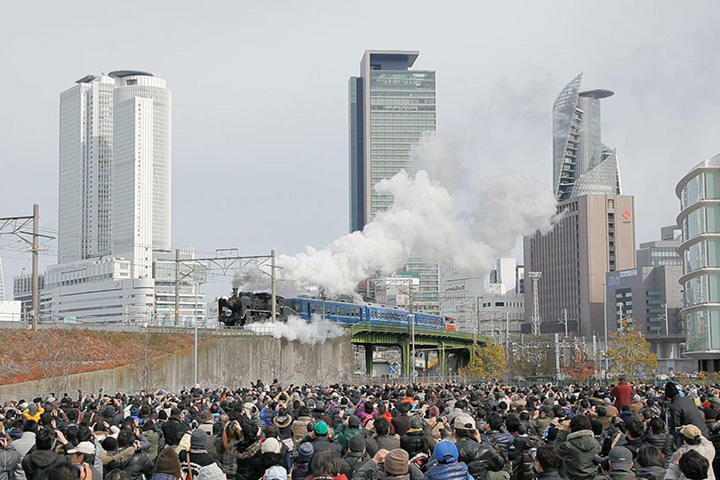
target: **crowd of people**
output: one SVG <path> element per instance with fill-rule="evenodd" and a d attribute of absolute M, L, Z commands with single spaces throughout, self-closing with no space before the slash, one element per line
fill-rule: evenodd
<path fill-rule="evenodd" d="M 622 377 L 617 385 L 545 385 L 521 387 L 498 383 L 352 386 L 348 385 L 316 386 L 257 382 L 246 388 L 184 389 L 175 393 L 165 391 L 105 394 L 81 393 L 6 402 L 0 416 L 0 480 L 379 480 L 562 480 L 679 480 L 715 480 L 715 471 L 720 471 L 720 389 L 669 382 L 661 387 L 644 384 L 628 384 Z"/>

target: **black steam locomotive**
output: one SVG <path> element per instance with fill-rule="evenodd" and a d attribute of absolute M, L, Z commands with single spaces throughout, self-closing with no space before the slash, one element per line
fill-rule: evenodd
<path fill-rule="evenodd" d="M 224 297 L 218 298 L 218 319 L 228 327 L 244 327 L 246 324 L 270 321 L 272 313 L 271 293 L 238 292 L 237 288 L 233 288 L 231 298 Z M 276 316 L 279 321 L 286 321 L 288 316 L 293 313 L 292 304 L 293 303 L 280 296 L 276 296 Z"/>

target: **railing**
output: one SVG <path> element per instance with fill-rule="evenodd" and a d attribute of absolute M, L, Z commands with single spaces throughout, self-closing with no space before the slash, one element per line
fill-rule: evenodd
<path fill-rule="evenodd" d="M 483 341 L 488 341 L 488 338 L 484 336 L 478 336 L 471 332 L 463 332 L 455 330 L 440 328 L 419 327 L 415 326 L 415 335 L 439 336 L 438 335 L 469 340 L 477 339 Z M 364 331 L 370 331 L 384 333 L 407 333 L 410 327 L 406 325 L 393 325 L 371 322 L 358 322 L 349 327 L 353 334 Z"/>

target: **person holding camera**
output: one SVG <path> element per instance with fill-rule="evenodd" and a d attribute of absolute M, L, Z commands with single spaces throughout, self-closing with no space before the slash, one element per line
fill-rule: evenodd
<path fill-rule="evenodd" d="M 581 414 L 576 414 L 569 420 L 555 422 L 558 429 L 554 444 L 563 460 L 567 477 L 576 480 L 592 480 L 596 476 L 597 468 L 592 458 L 600 453 L 600 445 L 595 439 L 590 420 L 588 416 Z"/>
<path fill-rule="evenodd" d="M 21 455 L 11 444 L 10 438 L 6 433 L 0 422 L 0 480 L 10 480 L 14 479 L 14 470 L 21 461 Z"/>

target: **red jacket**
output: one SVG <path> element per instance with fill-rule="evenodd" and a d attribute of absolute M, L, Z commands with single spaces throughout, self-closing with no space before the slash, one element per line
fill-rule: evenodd
<path fill-rule="evenodd" d="M 616 387 L 611 390 L 611 394 L 616 398 L 614 404 L 618 411 L 622 411 L 622 406 L 631 404 L 632 395 L 633 391 L 631 387 L 624 381 L 619 383 Z"/>

